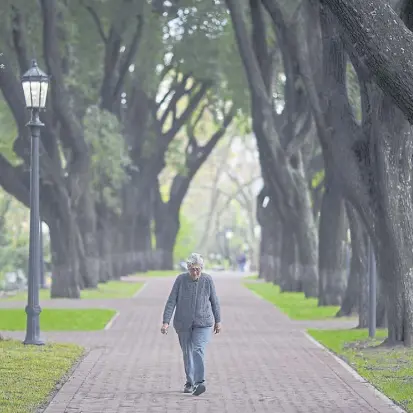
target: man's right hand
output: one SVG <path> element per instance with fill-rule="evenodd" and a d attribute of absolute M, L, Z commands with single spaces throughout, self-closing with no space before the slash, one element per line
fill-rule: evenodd
<path fill-rule="evenodd" d="M 168 333 L 168 329 L 169 325 L 168 323 L 164 323 L 161 328 L 161 332 L 162 334 L 166 334 Z"/>

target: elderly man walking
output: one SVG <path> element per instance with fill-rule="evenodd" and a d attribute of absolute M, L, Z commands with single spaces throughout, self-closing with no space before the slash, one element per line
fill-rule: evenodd
<path fill-rule="evenodd" d="M 201 254 L 193 253 L 187 261 L 188 272 L 179 275 L 175 281 L 165 307 L 161 332 L 166 335 L 174 311 L 176 309 L 173 324 L 177 333 L 182 351 L 186 378 L 186 383 L 183 391 L 198 396 L 206 391 L 204 362 L 205 358 L 205 348 L 213 330 L 217 335 L 221 330 L 220 307 L 212 277 L 202 271 L 204 262 Z"/>

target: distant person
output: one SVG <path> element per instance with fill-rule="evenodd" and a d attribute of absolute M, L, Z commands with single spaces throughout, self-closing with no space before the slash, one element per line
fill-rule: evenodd
<path fill-rule="evenodd" d="M 181 270 L 185 271 L 187 268 L 187 267 L 186 263 L 184 259 L 181 259 L 180 263 L 179 264 Z"/>
<path fill-rule="evenodd" d="M 237 259 L 238 267 L 240 272 L 245 272 L 245 267 L 247 260 L 246 254 L 243 252 L 242 252 L 238 255 Z"/>
<path fill-rule="evenodd" d="M 184 366 L 186 375 L 186 382 L 184 386 L 184 393 L 191 393 L 197 396 L 206 391 L 204 362 L 206 345 L 209 341 L 212 331 L 218 334 L 221 330 L 221 324 L 220 307 L 212 277 L 202 271 L 204 262 L 200 254 L 194 253 L 187 259 L 187 266 L 188 272 L 178 275 L 175 281 L 165 307 L 163 315 L 163 323 L 161 329 L 162 334 L 167 334 L 171 318 L 176 308 L 173 324 L 178 336 L 183 355 Z"/>

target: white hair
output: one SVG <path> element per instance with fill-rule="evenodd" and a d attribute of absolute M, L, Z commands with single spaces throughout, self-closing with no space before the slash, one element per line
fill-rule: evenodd
<path fill-rule="evenodd" d="M 204 262 L 204 260 L 200 253 L 192 253 L 188 259 L 187 260 L 187 266 L 188 268 L 194 265 L 198 265 L 202 268 L 203 268 Z"/>

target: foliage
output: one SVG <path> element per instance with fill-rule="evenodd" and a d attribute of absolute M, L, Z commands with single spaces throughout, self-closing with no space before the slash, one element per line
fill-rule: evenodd
<path fill-rule="evenodd" d="M 116 116 L 106 111 L 101 110 L 96 106 L 92 106 L 88 108 L 84 121 L 85 138 L 91 150 L 91 162 L 92 184 L 93 189 L 98 200 L 106 204 L 113 209 L 119 207 L 118 193 L 127 177 L 125 169 L 130 163 L 130 159 L 122 136 L 120 126 Z"/>
<path fill-rule="evenodd" d="M 214 84 L 213 93 L 222 100 L 232 100 L 237 108 L 243 108 L 247 114 L 249 107 L 249 91 L 246 87 L 245 77 L 230 20 L 224 2 L 206 2 L 202 0 L 186 0 L 180 2 L 175 14 L 170 16 L 168 24 L 165 29 L 164 41 L 170 52 L 170 57 L 173 63 L 184 69 L 186 73 L 194 73 L 197 79 L 205 79 L 212 80 Z"/>
<path fill-rule="evenodd" d="M 315 173 L 314 174 L 311 180 L 311 188 L 314 189 L 318 188 L 323 182 L 325 177 L 325 173 L 324 169 Z"/>
<path fill-rule="evenodd" d="M 82 355 L 84 351 L 82 347 L 70 344 L 48 344 L 44 346 L 25 346 L 20 341 L 10 340 L 2 340 L 0 344 L 0 393 L 0 412 L 5 413 L 25 413 L 35 411 L 46 402 L 50 394 L 54 389 L 56 385 L 68 372 L 73 365 Z"/>
<path fill-rule="evenodd" d="M 29 245 L 29 212 L 27 208 L 11 196 L 0 190 L 0 282 L 6 273 L 20 270 L 26 273 L 28 267 Z"/>
<path fill-rule="evenodd" d="M 17 135 L 17 130 L 16 125 L 12 117 L 10 112 L 4 99 L 0 99 L 0 154 L 4 156 L 7 160 L 13 164 L 17 164 L 21 162 L 14 152 L 13 148 L 13 144 L 15 139 Z"/>
<path fill-rule="evenodd" d="M 116 311 L 111 309 L 50 309 L 46 308 L 42 310 L 41 317 L 42 331 L 93 331 L 102 330 L 116 313 Z M 24 331 L 26 327 L 27 317 L 24 309 L 0 309 L 0 330 L 11 331 Z"/>
<path fill-rule="evenodd" d="M 279 286 L 269 283 L 246 283 L 245 286 L 268 301 L 273 304 L 292 319 L 297 320 L 315 320 L 333 318 L 339 309 L 337 306 L 330 306 L 318 307 L 318 298 L 305 298 L 304 293 L 288 292 L 280 292 Z"/>
<path fill-rule="evenodd" d="M 331 331 L 321 330 L 308 330 L 309 334 L 343 359 L 352 367 L 364 378 L 388 397 L 400 405 L 408 412 L 413 412 L 413 383 L 411 379 L 413 375 L 413 349 L 404 347 L 389 348 L 384 346 L 376 347 L 387 335 L 387 331 L 384 329 L 377 330 L 377 339 L 369 339 L 367 329 L 358 329 L 356 330 L 335 330 Z"/>

